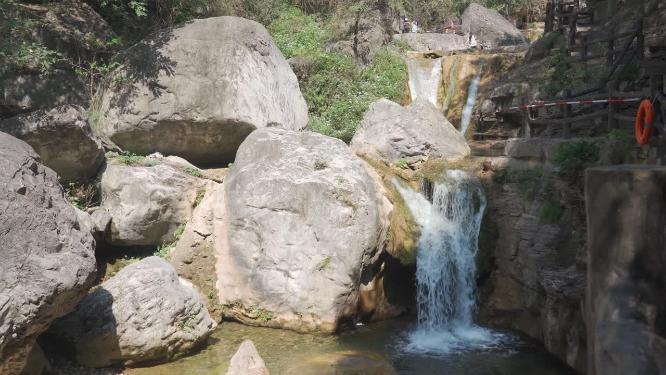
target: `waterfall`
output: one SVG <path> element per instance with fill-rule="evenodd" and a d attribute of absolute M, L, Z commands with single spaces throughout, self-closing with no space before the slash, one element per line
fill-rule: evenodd
<path fill-rule="evenodd" d="M 486 203 L 484 193 L 480 183 L 467 173 L 459 170 L 449 170 L 442 181 L 422 188 L 424 194 L 416 192 L 397 183 L 395 184 L 421 229 L 417 258 L 417 293 L 418 327 L 410 334 L 406 350 L 420 353 L 425 352 L 447 353 L 454 350 L 491 344 L 497 337 L 489 331 L 475 325 L 472 320 L 475 308 L 475 258 L 478 248 L 478 237 L 482 218 Z"/>
<path fill-rule="evenodd" d="M 464 136 L 470 124 L 472 115 L 473 109 L 476 103 L 477 97 L 483 66 L 483 61 L 478 68 L 479 72 L 476 75 L 471 82 L 468 90 L 468 94 L 466 103 L 462 113 L 460 131 Z"/>
<path fill-rule="evenodd" d="M 442 58 L 426 58 L 421 55 L 406 57 L 406 62 L 408 69 L 410 94 L 413 101 L 419 98 L 426 99 L 436 106 L 438 106 L 438 91 L 441 84 L 442 72 Z"/>

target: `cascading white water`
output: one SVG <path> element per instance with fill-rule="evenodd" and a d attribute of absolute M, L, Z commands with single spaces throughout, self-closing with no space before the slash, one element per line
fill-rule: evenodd
<path fill-rule="evenodd" d="M 441 83 L 442 71 L 442 58 L 426 58 L 422 56 L 410 56 L 406 58 L 406 62 L 408 69 L 410 94 L 412 101 L 421 98 L 426 99 L 436 106 L 438 106 L 438 91 Z"/>
<path fill-rule="evenodd" d="M 474 77 L 469 86 L 467 100 L 464 108 L 462 113 L 461 120 L 460 132 L 464 135 L 469 127 L 471 120 L 473 109 L 476 103 L 477 97 L 483 66 L 483 61 L 477 70 L 479 70 L 478 74 Z"/>
<path fill-rule="evenodd" d="M 446 353 L 455 350 L 492 344 L 497 338 L 492 332 L 474 325 L 472 319 L 475 308 L 475 258 L 478 248 L 478 237 L 483 213 L 486 205 L 484 193 L 479 183 L 466 172 L 457 170 L 449 170 L 442 181 L 433 185 L 422 194 L 396 183 L 397 187 L 421 229 L 417 259 L 417 290 L 418 328 L 410 334 L 406 350 L 420 353 L 427 352 Z"/>

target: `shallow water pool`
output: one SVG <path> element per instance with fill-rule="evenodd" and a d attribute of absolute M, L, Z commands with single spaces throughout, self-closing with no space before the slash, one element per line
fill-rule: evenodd
<path fill-rule="evenodd" d="M 244 339 L 251 339 L 273 375 L 287 373 L 296 368 L 302 373 L 303 364 L 314 357 L 341 352 L 356 352 L 375 357 L 382 357 L 392 364 L 399 374 L 438 375 L 444 374 L 449 375 L 461 374 L 470 375 L 510 375 L 537 374 L 541 375 L 572 374 L 575 373 L 539 347 L 511 333 L 503 332 L 493 332 L 502 338 L 491 346 L 459 348 L 446 353 L 434 354 L 419 353 L 408 349 L 409 335 L 415 328 L 415 323 L 408 320 L 394 320 L 360 327 L 353 331 L 334 336 L 300 334 L 284 330 L 250 327 L 235 323 L 223 323 L 212 336 L 209 345 L 200 352 L 172 363 L 151 367 L 132 369 L 125 373 L 133 375 L 201 375 L 224 374 L 231 357 Z"/>

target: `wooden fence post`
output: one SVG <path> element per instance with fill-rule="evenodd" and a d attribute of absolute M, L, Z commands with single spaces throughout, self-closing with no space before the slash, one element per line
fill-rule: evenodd
<path fill-rule="evenodd" d="M 616 91 L 617 83 L 616 81 L 610 81 L 608 84 L 608 95 L 609 99 L 608 108 L 608 131 L 610 131 L 617 128 L 617 121 L 615 115 L 616 110 L 615 106 L 612 102 L 613 97 Z"/>
<path fill-rule="evenodd" d="M 570 138 L 571 136 L 571 128 L 572 124 L 570 121 L 572 113 L 572 106 L 568 104 L 564 104 L 564 115 L 565 119 L 563 133 L 563 137 L 566 138 Z M 565 100 L 569 99 L 571 95 L 571 91 L 572 90 L 568 89 L 565 92 Z"/>
<path fill-rule="evenodd" d="M 531 126 L 530 122 L 529 109 L 527 108 L 523 108 L 522 112 L 523 120 L 523 138 L 531 138 Z M 522 102 L 522 106 L 527 106 L 528 102 L 527 98 L 523 98 Z"/>

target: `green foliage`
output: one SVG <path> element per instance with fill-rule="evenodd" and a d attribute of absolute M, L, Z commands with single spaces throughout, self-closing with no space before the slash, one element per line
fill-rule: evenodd
<path fill-rule="evenodd" d="M 185 172 L 194 177 L 201 178 L 204 176 L 201 170 L 197 168 L 187 168 L 186 167 Z"/>
<path fill-rule="evenodd" d="M 142 165 L 145 160 L 145 157 L 143 156 L 132 153 L 133 152 L 124 151 L 123 153 L 115 157 L 119 162 L 128 166 L 133 166 Z"/>
<path fill-rule="evenodd" d="M 37 21 L 32 19 L 22 11 L 17 1 L 13 0 L 0 0 L 0 76 L 11 70 L 19 70 L 38 71 L 43 74 L 48 72 L 61 58 L 60 54 L 33 40 L 33 34 L 41 27 Z"/>
<path fill-rule="evenodd" d="M 171 250 L 174 248 L 184 232 L 186 225 L 181 223 L 174 231 L 173 238 L 172 242 L 166 243 L 166 242 L 161 245 L 157 248 L 153 254 L 155 256 L 161 257 L 167 259 Z"/>
<path fill-rule="evenodd" d="M 301 88 L 310 110 L 310 128 L 314 131 L 349 142 L 368 107 L 374 101 L 382 97 L 397 101 L 401 100 L 407 80 L 407 68 L 400 56 L 389 46 L 378 51 L 372 63 L 365 68 L 359 67 L 353 57 L 343 54 L 325 51 L 324 45 L 331 36 L 330 31 L 320 24 L 314 16 L 307 15 L 299 9 L 292 6 L 286 6 L 281 9 L 280 16 L 268 27 L 278 46 L 286 57 L 303 56 L 311 62 L 310 74 L 301 81 Z"/>
<path fill-rule="evenodd" d="M 75 182 L 71 182 L 64 186 L 66 195 L 70 203 L 79 209 L 83 211 L 98 204 L 98 192 L 96 184 L 92 183 Z"/>
<path fill-rule="evenodd" d="M 399 160 L 395 162 L 395 164 L 396 167 L 402 169 L 406 169 L 408 168 L 408 164 L 406 160 L 402 159 Z"/>
<path fill-rule="evenodd" d="M 571 88 L 580 87 L 586 84 L 597 82 L 601 80 L 605 73 L 605 68 L 592 67 L 570 56 L 566 45 L 562 45 L 556 49 L 550 57 L 549 65 L 550 71 L 550 79 L 545 88 L 549 95 L 555 95 L 564 89 Z"/>
<path fill-rule="evenodd" d="M 192 207 L 195 208 L 199 206 L 205 196 L 206 192 L 206 190 L 207 189 L 203 188 L 199 190 L 198 190 L 194 201 L 193 202 Z"/>
<path fill-rule="evenodd" d="M 331 261 L 332 260 L 330 256 L 328 257 L 326 257 L 317 267 L 318 270 L 321 271 L 325 269 L 330 265 Z"/>
<path fill-rule="evenodd" d="M 496 172 L 493 177 L 495 183 L 501 184 L 501 185 L 509 183 L 517 184 L 519 193 L 522 198 L 527 201 L 533 201 L 536 197 L 539 191 L 544 173 L 543 168 L 539 167 L 537 167 L 530 169 L 503 169 Z"/>
<path fill-rule="evenodd" d="M 561 174 L 566 174 L 577 175 L 585 168 L 590 165 L 599 160 L 599 149 L 595 142 L 586 140 L 580 140 L 563 144 L 553 158 L 553 162 L 558 168 Z"/>
<path fill-rule="evenodd" d="M 561 204 L 556 202 L 548 201 L 543 204 L 540 210 L 539 215 L 539 222 L 542 224 L 555 224 L 559 223 L 562 217 L 564 210 Z"/>
<path fill-rule="evenodd" d="M 277 19 L 269 25 L 269 30 L 277 46 L 287 58 L 298 56 L 302 56 L 313 55 L 322 52 L 323 45 L 330 37 L 330 32 L 319 24 L 313 16 L 306 15 L 299 9 L 295 7 L 283 6 Z"/>

